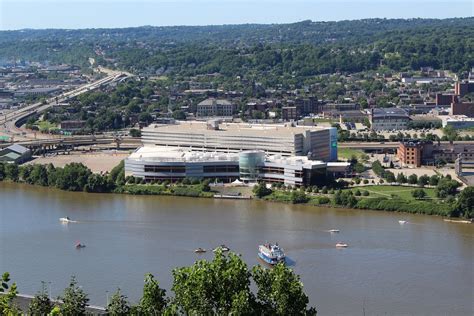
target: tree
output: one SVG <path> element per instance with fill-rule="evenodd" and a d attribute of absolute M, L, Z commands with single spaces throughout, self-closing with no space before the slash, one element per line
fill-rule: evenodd
<path fill-rule="evenodd" d="M 414 189 L 413 191 L 412 189 L 411 195 L 416 199 L 422 199 L 427 195 L 425 191 L 422 189 Z"/>
<path fill-rule="evenodd" d="M 202 260 L 198 261 L 189 267 L 178 268 L 173 270 L 173 282 L 172 289 L 175 294 L 175 303 L 182 310 L 184 314 L 193 315 L 204 315 L 217 314 L 222 315 L 234 312 L 239 309 L 243 309 L 248 312 L 254 313 L 254 297 L 250 290 L 250 273 L 245 262 L 238 255 L 231 253 L 226 256 L 219 249 L 215 254 L 215 258 L 211 261 Z"/>
<path fill-rule="evenodd" d="M 296 191 L 292 191 L 290 198 L 291 202 L 294 204 L 306 203 L 309 200 L 307 196 L 303 191 L 298 190 Z"/>
<path fill-rule="evenodd" d="M 434 186 L 436 186 L 438 184 L 439 180 L 439 176 L 437 175 L 432 175 L 429 180 L 429 185 Z"/>
<path fill-rule="evenodd" d="M 390 183 L 396 182 L 396 179 L 393 173 L 389 171 L 386 171 L 384 174 L 385 178 L 389 184 Z"/>
<path fill-rule="evenodd" d="M 136 138 L 141 137 L 141 131 L 137 129 L 130 129 L 130 136 Z"/>
<path fill-rule="evenodd" d="M 53 303 L 52 303 L 46 290 L 46 286 L 45 282 L 42 282 L 42 287 L 40 291 L 36 293 L 36 294 L 29 304 L 28 314 L 34 316 L 39 316 L 48 315 L 51 311 L 53 308 Z"/>
<path fill-rule="evenodd" d="M 456 216 L 468 218 L 474 218 L 474 186 L 470 186 L 461 191 L 461 192 L 458 197 L 457 201 L 455 205 L 454 210 L 451 216 Z"/>
<path fill-rule="evenodd" d="M 72 163 L 64 165 L 66 166 L 63 169 L 57 168 L 56 173 L 57 178 L 56 183 L 57 187 L 63 190 L 74 191 L 83 191 L 86 184 L 91 173 L 89 169 L 81 163 Z"/>
<path fill-rule="evenodd" d="M 4 169 L 5 177 L 5 178 L 15 182 L 18 181 L 19 177 L 19 170 L 18 165 L 14 163 L 9 163 L 11 164 L 6 164 Z"/>
<path fill-rule="evenodd" d="M 129 315 L 130 311 L 130 306 L 125 295 L 121 294 L 120 289 L 116 289 L 118 290 L 112 295 L 109 303 L 107 306 L 106 310 L 108 314 L 115 316 L 124 316 Z"/>
<path fill-rule="evenodd" d="M 361 173 L 365 171 L 365 169 L 364 165 L 358 162 L 354 165 L 354 170 L 355 172 L 360 174 Z"/>
<path fill-rule="evenodd" d="M 10 276 L 8 272 L 4 272 L 0 280 L 0 315 L 4 315 L 13 316 L 20 315 L 20 310 L 13 301 L 18 293 L 16 283 L 13 283 L 10 287 L 9 284 L 10 280 Z"/>
<path fill-rule="evenodd" d="M 77 284 L 76 278 L 73 276 L 71 278 L 69 286 L 64 290 L 63 296 L 57 298 L 63 302 L 61 306 L 61 311 L 63 315 L 67 316 L 82 315 L 86 315 L 86 308 L 89 300 L 86 293 Z"/>
<path fill-rule="evenodd" d="M 262 182 L 263 183 L 259 183 L 253 187 L 252 191 L 255 195 L 256 197 L 261 198 L 268 195 L 272 193 L 272 190 L 266 187 L 266 184 Z"/>
<path fill-rule="evenodd" d="M 436 188 L 436 193 L 437 197 L 442 198 L 446 198 L 446 197 L 451 195 L 452 196 L 456 195 L 457 191 L 457 189 L 460 185 L 460 183 L 456 181 L 451 179 L 451 178 L 447 176 L 441 179 L 440 179 Z"/>
<path fill-rule="evenodd" d="M 145 315 L 161 315 L 164 309 L 166 308 L 168 301 L 166 298 L 166 290 L 160 288 L 157 280 L 155 280 L 153 274 L 147 274 L 145 277 L 145 284 L 143 290 L 143 295 L 140 301 L 139 307 L 139 311 Z"/>
<path fill-rule="evenodd" d="M 424 186 L 428 184 L 430 180 L 430 177 L 426 175 L 423 175 L 419 177 L 417 183 L 418 185 L 423 187 Z"/>
<path fill-rule="evenodd" d="M 396 181 L 397 183 L 402 184 L 407 182 L 407 180 L 406 176 L 402 173 L 401 172 L 397 174 Z"/>
<path fill-rule="evenodd" d="M 85 186 L 84 185 L 84 190 L 87 192 L 92 192 L 99 193 L 110 192 L 111 189 L 113 189 L 113 182 L 106 177 L 99 174 L 92 174 L 87 178 L 87 182 Z"/>
<path fill-rule="evenodd" d="M 417 184 L 418 180 L 418 178 L 416 174 L 412 174 L 408 177 L 407 182 L 410 184 Z"/>
<path fill-rule="evenodd" d="M 257 298 L 261 309 L 260 314 L 269 315 L 315 315 L 317 311 L 313 308 L 308 308 L 309 299 L 303 290 L 303 285 L 298 276 L 290 269 L 283 264 L 279 263 L 271 269 L 266 269 L 259 265 L 254 267 L 252 271 L 253 278 L 257 287 Z"/>
<path fill-rule="evenodd" d="M 5 177 L 5 165 L 4 163 L 0 163 L 0 181 L 2 181 Z"/>

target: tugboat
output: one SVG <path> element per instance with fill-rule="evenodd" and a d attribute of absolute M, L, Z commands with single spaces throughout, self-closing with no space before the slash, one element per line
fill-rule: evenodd
<path fill-rule="evenodd" d="M 274 265 L 280 262 L 285 262 L 285 254 L 282 248 L 277 244 L 266 243 L 263 245 L 259 245 L 259 250 L 258 255 L 262 260 L 271 265 Z"/>

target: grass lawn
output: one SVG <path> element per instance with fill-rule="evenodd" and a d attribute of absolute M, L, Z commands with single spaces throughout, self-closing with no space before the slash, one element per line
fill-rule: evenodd
<path fill-rule="evenodd" d="M 334 119 L 324 118 L 313 118 L 313 121 L 316 123 L 332 123 L 336 121 Z"/>
<path fill-rule="evenodd" d="M 390 198 L 392 194 L 394 194 L 403 199 L 408 200 L 416 200 L 412 197 L 411 192 L 416 188 L 412 187 L 396 186 L 367 186 L 359 188 L 360 191 L 366 190 L 370 193 L 370 197 L 385 197 Z M 436 198 L 435 189 L 431 188 L 423 188 L 427 195 L 425 199 L 432 198 Z M 355 191 L 358 188 L 353 188 L 349 190 Z"/>
<path fill-rule="evenodd" d="M 37 125 L 40 131 L 48 131 L 53 129 L 57 129 L 58 127 L 57 125 L 52 123 L 48 121 L 40 121 L 35 125 Z"/>
<path fill-rule="evenodd" d="M 341 159 L 351 159 L 351 158 L 353 155 L 357 157 L 358 159 L 365 153 L 361 150 L 354 149 L 348 148 L 338 148 L 338 158 Z"/>

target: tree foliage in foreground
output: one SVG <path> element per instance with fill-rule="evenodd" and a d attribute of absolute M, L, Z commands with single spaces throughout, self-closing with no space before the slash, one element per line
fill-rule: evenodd
<path fill-rule="evenodd" d="M 303 284 L 298 276 L 288 267 L 281 263 L 272 268 L 265 268 L 261 266 L 255 266 L 250 270 L 240 256 L 231 252 L 226 255 L 218 249 L 213 260 L 198 260 L 192 266 L 176 268 L 172 271 L 173 277 L 172 290 L 174 294 L 173 298 L 166 297 L 166 291 L 160 287 L 152 274 L 146 274 L 142 297 L 137 306 L 131 306 L 126 297 L 119 289 L 113 294 L 106 308 L 108 314 L 113 315 L 279 315 L 316 315 L 316 309 L 308 306 L 309 302 L 308 296 L 304 293 Z M 30 315 L 60 315 L 65 316 L 86 315 L 86 309 L 89 300 L 87 295 L 77 283 L 76 278 L 72 277 L 69 285 L 64 291 L 63 295 L 58 297 L 59 305 L 53 306 L 47 294 L 43 283 L 42 289 L 31 302 L 29 309 Z M 19 315 L 20 311 L 13 306 L 12 301 L 16 294 L 16 287 L 14 283 L 6 295 L 0 295 L 0 315 Z M 8 289 L 9 275 L 5 272 L 0 292 L 4 292 Z M 250 288 L 252 282 L 256 287 L 256 295 Z"/>

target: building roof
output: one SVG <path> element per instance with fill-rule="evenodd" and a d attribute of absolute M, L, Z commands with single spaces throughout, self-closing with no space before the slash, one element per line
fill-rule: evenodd
<path fill-rule="evenodd" d="M 204 100 L 197 105 L 213 105 L 214 103 L 218 105 L 232 105 L 232 103 L 227 100 L 223 99 L 219 99 L 209 98 L 205 100 Z"/>
<path fill-rule="evenodd" d="M 301 134 L 308 130 L 315 131 L 328 130 L 328 127 L 314 126 L 293 125 L 289 123 L 285 124 L 262 124 L 240 123 L 219 123 L 219 130 L 209 130 L 206 122 L 196 121 L 177 121 L 176 124 L 152 124 L 141 131 L 143 132 L 151 132 L 155 131 L 184 134 L 185 133 L 196 133 L 208 135 L 215 135 L 221 133 L 227 133 L 237 137 L 246 136 L 286 137 L 292 137 L 296 134 Z"/>
<path fill-rule="evenodd" d="M 0 160 L 7 160 L 14 161 L 19 158 L 21 157 L 21 155 L 17 153 L 13 152 L 10 152 L 4 155 L 0 156 Z"/>
<path fill-rule="evenodd" d="M 14 144 L 9 146 L 5 149 L 7 149 L 11 151 L 15 152 L 21 155 L 26 153 L 30 151 L 29 149 L 21 145 L 17 144 Z"/>
<path fill-rule="evenodd" d="M 374 118 L 400 118 L 400 117 L 409 119 L 408 113 L 404 109 L 392 107 L 393 108 L 376 108 L 372 110 L 372 114 Z"/>

